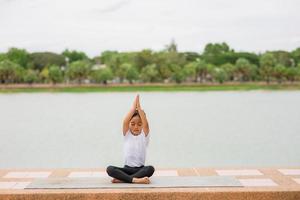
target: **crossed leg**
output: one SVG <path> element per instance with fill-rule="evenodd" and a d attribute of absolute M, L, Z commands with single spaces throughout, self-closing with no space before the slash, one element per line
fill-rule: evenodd
<path fill-rule="evenodd" d="M 153 166 L 149 165 L 150 166 L 134 167 L 130 167 L 125 165 L 124 167 L 108 166 L 106 170 L 109 176 L 113 177 L 114 179 L 111 181 L 114 183 L 119 183 L 123 182 L 130 183 L 150 183 L 149 176 L 150 178 L 153 174 L 155 170 Z"/>

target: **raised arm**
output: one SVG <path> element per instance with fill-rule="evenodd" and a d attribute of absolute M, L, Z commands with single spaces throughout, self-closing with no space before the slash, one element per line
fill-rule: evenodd
<path fill-rule="evenodd" d="M 139 95 L 137 95 L 136 104 L 137 109 L 141 118 L 142 123 L 143 125 L 143 129 L 146 136 L 148 135 L 150 130 L 149 129 L 149 124 L 147 120 L 145 112 L 142 109 L 140 104 Z"/>
<path fill-rule="evenodd" d="M 129 129 L 129 125 L 130 119 L 134 113 L 136 109 L 137 105 L 137 96 L 135 99 L 132 107 L 128 113 L 125 117 L 123 121 L 123 135 L 125 136 L 127 132 Z"/>

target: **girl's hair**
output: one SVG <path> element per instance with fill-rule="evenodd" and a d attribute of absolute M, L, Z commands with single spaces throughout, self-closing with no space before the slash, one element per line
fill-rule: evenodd
<path fill-rule="evenodd" d="M 140 117 L 138 110 L 135 110 L 134 114 L 131 116 L 130 121 L 133 117 L 138 116 Z M 146 113 L 145 114 L 146 116 Z"/>

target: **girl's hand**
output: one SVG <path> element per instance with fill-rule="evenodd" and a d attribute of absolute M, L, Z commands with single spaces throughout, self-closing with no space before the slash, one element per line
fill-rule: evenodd
<path fill-rule="evenodd" d="M 137 106 L 137 103 L 138 99 L 137 101 L 138 96 L 138 94 L 135 98 L 135 100 L 134 100 L 132 109 L 135 110 L 136 110 Z"/>
<path fill-rule="evenodd" d="M 137 95 L 136 100 L 137 100 L 136 107 L 138 110 L 141 109 L 140 100 L 139 99 L 139 95 Z"/>

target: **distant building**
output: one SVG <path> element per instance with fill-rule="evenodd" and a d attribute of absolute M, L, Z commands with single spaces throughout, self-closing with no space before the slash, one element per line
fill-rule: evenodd
<path fill-rule="evenodd" d="M 101 69 L 106 68 L 106 65 L 104 64 L 96 64 L 94 65 L 93 65 L 91 69 L 93 70 L 97 70 Z"/>

